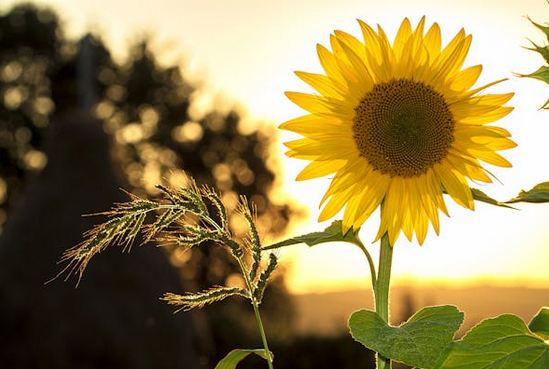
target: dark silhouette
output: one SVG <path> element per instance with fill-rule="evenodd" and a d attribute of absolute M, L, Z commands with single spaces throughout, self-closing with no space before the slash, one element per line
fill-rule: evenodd
<path fill-rule="evenodd" d="M 155 301 L 165 290 L 180 288 L 177 275 L 159 250 L 151 248 L 139 248 L 130 258 L 118 253 L 111 253 L 90 267 L 87 275 L 77 290 L 71 284 L 55 283 L 44 286 L 44 282 L 51 277 L 56 261 L 68 242 L 78 242 L 81 232 L 92 225 L 93 219 L 81 218 L 80 214 L 98 211 L 120 198 L 112 168 L 109 164 L 108 141 L 96 122 L 83 114 L 74 113 L 54 121 L 47 150 L 49 162 L 42 174 L 27 186 L 24 198 L 14 212 L 0 242 L 0 315 L 1 337 L 0 362 L 8 367 L 17 368 L 197 368 L 196 355 L 192 349 L 190 317 L 185 315 L 174 320 L 169 308 Z"/>
<path fill-rule="evenodd" d="M 273 235 L 285 229 L 291 209 L 286 205 L 274 205 L 267 195 L 275 175 L 264 163 L 269 147 L 269 133 L 257 131 L 246 135 L 239 131 L 240 118 L 237 112 L 223 113 L 212 111 L 195 123 L 188 114 L 194 87 L 184 80 L 178 67 L 161 67 L 145 43 L 138 44 L 125 64 L 116 64 L 99 38 L 89 35 L 77 43 L 65 39 L 56 14 L 32 5 L 18 5 L 0 18 L 0 229 L 0 364 L 15 368 L 176 368 L 210 367 L 232 348 L 257 345 L 259 337 L 251 324 L 253 314 L 248 304 L 235 300 L 193 315 L 182 313 L 173 317 L 171 308 L 157 300 L 166 291 L 181 293 L 186 290 L 225 283 L 235 269 L 222 249 L 211 247 L 193 250 L 184 262 L 176 262 L 179 272 L 170 265 L 165 250 L 149 246 L 136 248 L 129 257 L 114 249 L 92 262 L 79 288 L 74 290 L 75 279 L 66 284 L 58 280 L 44 286 L 62 267 L 56 264 L 64 250 L 78 243 L 83 232 L 102 219 L 80 216 L 109 209 L 113 202 L 123 200 L 122 187 L 144 196 L 155 196 L 154 188 L 147 179 L 151 172 L 161 180 L 180 167 L 203 183 L 209 183 L 228 193 L 247 195 L 256 203 L 260 222 Z M 265 322 L 275 337 L 289 335 L 292 318 L 291 303 L 280 274 L 266 293 L 264 307 Z M 195 133 L 189 136 L 189 122 Z"/>
<path fill-rule="evenodd" d="M 67 245 L 78 243 L 81 233 L 92 225 L 92 219 L 82 219 L 81 214 L 101 211 L 121 197 L 110 157 L 109 140 L 103 131 L 100 122 L 89 115 L 88 109 L 94 102 L 93 65 L 88 62 L 100 51 L 86 38 L 80 45 L 72 63 L 66 63 L 55 71 L 51 96 L 59 108 L 50 116 L 49 129 L 39 138 L 48 143 L 42 147 L 48 160 L 45 170 L 27 183 L 22 199 L 16 203 L 0 242 L 0 323 L 1 337 L 0 363 L 15 368 L 189 368 L 198 367 L 197 356 L 193 348 L 190 316 L 184 316 L 175 322 L 168 307 L 153 302 L 166 289 L 180 289 L 180 280 L 160 250 L 143 249 L 128 261 L 119 254 L 105 259 L 101 265 L 90 268 L 89 277 L 78 290 L 59 282 L 45 287 L 43 283 L 53 276 L 55 263 Z M 40 21 L 40 16 L 32 17 L 33 9 L 17 8 L 13 13 L 22 15 L 25 22 Z M 20 120 L 14 135 L 34 121 Z M 25 117 L 24 104 L 20 111 L 12 106 L 6 107 Z"/>

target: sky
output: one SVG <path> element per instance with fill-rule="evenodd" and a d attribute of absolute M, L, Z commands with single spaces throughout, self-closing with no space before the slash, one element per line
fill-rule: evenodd
<path fill-rule="evenodd" d="M 530 40 L 543 45 L 545 37 L 526 20 L 527 15 L 540 22 L 549 21 L 549 6 L 545 0 L 455 0 L 385 0 L 300 0 L 263 1 L 259 0 L 77 0 L 36 1 L 59 10 L 70 37 L 77 37 L 90 29 L 100 33 L 113 50 L 125 50 L 127 45 L 145 35 L 152 36 L 155 47 L 166 62 L 180 61 L 187 77 L 201 84 L 203 92 L 196 106 L 237 104 L 246 111 L 249 121 L 274 126 L 304 113 L 284 97 L 284 91 L 309 91 L 294 74 L 295 70 L 321 72 L 315 50 L 317 42 L 327 46 L 330 32 L 337 29 L 359 36 L 358 18 L 372 25 L 379 22 L 391 38 L 404 17 L 409 17 L 414 26 L 424 14 L 428 23 L 439 22 L 445 44 L 463 27 L 474 36 L 466 65 L 484 64 L 484 70 L 478 86 L 503 77 L 510 80 L 491 89 L 493 93 L 514 91 L 517 95 L 510 101 L 515 111 L 495 124 L 509 129 L 519 146 L 504 155 L 514 164 L 512 169 L 489 168 L 501 182 L 479 188 L 498 199 L 509 199 L 517 193 L 549 178 L 547 159 L 549 155 L 549 112 L 538 109 L 549 96 L 547 84 L 534 80 L 517 78 L 512 74 L 532 72 L 542 64 L 542 59 L 536 54 L 525 49 Z M 451 218 L 441 217 L 441 234 L 437 237 L 431 229 L 423 246 L 407 242 L 402 236 L 395 247 L 393 266 L 393 283 L 449 283 L 453 284 L 482 283 L 549 286 L 549 205 L 520 205 L 520 212 L 478 204 L 474 213 L 448 202 Z M 313 247 L 299 246 L 278 252 L 288 271 L 288 285 L 292 292 L 315 292 L 369 286 L 369 273 L 363 254 L 352 245 L 336 243 Z M 290 134 L 282 133 L 272 156 L 283 163 L 284 172 L 279 174 L 280 188 L 279 198 L 296 197 L 309 209 L 310 215 L 289 230 L 289 236 L 325 228 L 331 222 L 317 223 L 318 203 L 329 183 L 329 178 L 295 183 L 294 178 L 307 163 L 283 157 L 282 142 L 295 137 Z M 362 229 L 361 237 L 376 259 L 379 245 L 370 243 L 376 233 L 379 214 L 375 213 Z M 0 11 L 19 1 L 1 0 Z M 125 57 L 120 51 L 114 51 L 118 58 Z"/>

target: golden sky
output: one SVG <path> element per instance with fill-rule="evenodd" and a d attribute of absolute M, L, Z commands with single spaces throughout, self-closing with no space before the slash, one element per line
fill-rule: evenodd
<path fill-rule="evenodd" d="M 371 24 L 380 23 L 391 38 L 404 16 L 408 16 L 414 25 L 425 14 L 428 23 L 439 22 L 445 43 L 462 27 L 473 36 L 473 42 L 466 65 L 484 64 L 484 70 L 478 85 L 508 76 L 509 81 L 492 88 L 493 92 L 516 92 L 512 101 L 515 111 L 497 124 L 510 130 L 519 146 L 504 154 L 514 165 L 512 169 L 490 168 L 503 184 L 492 184 L 481 189 L 499 199 L 511 198 L 520 190 L 549 179 L 549 112 L 537 110 L 549 95 L 549 90 L 543 82 L 513 77 L 512 72 L 532 72 L 543 63 L 539 56 L 524 49 L 529 39 L 543 44 L 545 37 L 530 25 L 525 16 L 541 21 L 549 21 L 549 7 L 545 0 L 458 0 L 454 1 L 434 0 L 339 0 L 283 0 L 273 1 L 251 0 L 49 0 L 40 2 L 60 10 L 70 35 L 77 36 L 90 28 L 99 31 L 114 48 L 125 45 L 145 34 L 153 35 L 156 47 L 166 59 L 183 60 L 186 77 L 204 82 L 206 93 L 201 99 L 203 103 L 220 103 L 223 99 L 215 96 L 228 96 L 242 106 L 252 118 L 274 125 L 301 114 L 300 109 L 288 101 L 282 93 L 287 90 L 303 91 L 308 88 L 293 75 L 294 70 L 321 72 L 315 50 L 316 43 L 327 44 L 329 32 L 339 29 L 358 35 L 357 17 Z M 408 243 L 402 236 L 396 246 L 393 270 L 396 282 L 411 281 L 422 283 L 434 280 L 459 283 L 478 282 L 549 285 L 549 205 L 521 205 L 519 212 L 479 204 L 474 213 L 451 203 L 449 207 L 451 218 L 441 219 L 441 235 L 437 238 L 431 230 L 423 247 Z M 289 286 L 295 292 L 316 291 L 369 285 L 369 273 L 362 254 L 351 245 L 333 244 L 311 248 L 301 246 L 279 252 L 289 269 Z M 321 229 L 328 225 L 316 223 L 318 203 L 330 179 L 295 183 L 293 178 L 306 163 L 283 158 L 285 173 L 281 173 L 284 190 L 303 200 L 310 209 L 310 218 L 292 230 L 293 234 Z M 367 244 L 373 237 L 378 226 L 375 214 L 363 227 L 362 238 Z M 19 1 L 3 0 L 0 10 Z M 373 243 L 369 248 L 375 256 L 379 245 Z M 293 137 L 284 133 L 281 140 Z M 279 144 L 278 156 L 284 151 Z"/>

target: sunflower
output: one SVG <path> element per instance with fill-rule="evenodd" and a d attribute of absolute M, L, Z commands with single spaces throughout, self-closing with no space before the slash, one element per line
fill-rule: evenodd
<path fill-rule="evenodd" d="M 472 89 L 482 70 L 481 64 L 462 69 L 472 38 L 463 29 L 442 49 L 439 24 L 435 23 L 425 33 L 425 16 L 413 30 L 408 19 L 403 20 L 392 45 L 381 27 L 375 31 L 359 19 L 364 43 L 346 32 L 336 31 L 330 37 L 331 50 L 317 44 L 317 52 L 325 74 L 296 72 L 297 76 L 314 88 L 319 94 L 287 92 L 287 97 L 310 114 L 285 122 L 279 127 L 297 133 L 305 137 L 284 144 L 289 148 L 287 156 L 312 161 L 298 174 L 297 181 L 332 175 L 331 183 L 320 204 L 322 208 L 318 221 L 324 221 L 334 216 L 344 208 L 343 232 L 360 227 L 377 208 L 381 207 L 381 221 L 376 240 L 387 233 L 392 246 L 402 231 L 410 241 L 414 234 L 420 245 L 425 239 L 430 224 L 439 233 L 439 210 L 448 215 L 442 193 L 447 193 L 455 202 L 469 209 L 475 209 L 469 181 L 492 182 L 481 162 L 503 167 L 511 167 L 510 163 L 495 151 L 516 147 L 506 129 L 487 125 L 509 114 L 514 108 L 503 106 L 514 94 L 481 94 L 486 88 L 502 81 L 497 81 L 476 89 Z"/>

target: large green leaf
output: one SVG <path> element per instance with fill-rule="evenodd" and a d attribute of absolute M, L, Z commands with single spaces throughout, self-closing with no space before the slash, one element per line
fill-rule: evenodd
<path fill-rule="evenodd" d="M 549 369 L 549 346 L 540 338 L 531 333 L 522 320 L 514 315 L 507 314 L 491 319 L 485 320 L 476 326 L 461 340 L 450 346 L 448 356 L 437 364 L 436 369 Z"/>
<path fill-rule="evenodd" d="M 545 340 L 549 340 L 549 307 L 542 307 L 538 313 L 532 320 L 529 324 L 529 329 L 536 334 Z"/>
<path fill-rule="evenodd" d="M 549 182 L 543 182 L 538 184 L 531 189 L 527 191 L 522 191 L 514 198 L 510 200 L 506 201 L 506 203 L 526 202 L 535 203 L 540 203 L 549 202 Z"/>
<path fill-rule="evenodd" d="M 428 369 L 433 368 L 441 356 L 452 342 L 453 336 L 463 321 L 465 315 L 454 306 L 435 306 L 425 308 L 416 313 L 406 322 L 399 327 L 393 327 L 384 322 L 378 314 L 372 311 L 362 310 L 353 313 L 349 320 L 349 328 L 354 339 L 385 357 L 413 366 Z"/>
<path fill-rule="evenodd" d="M 357 232 L 355 232 L 351 229 L 345 234 L 342 233 L 342 223 L 340 220 L 334 222 L 322 232 L 314 232 L 294 237 L 271 245 L 265 246 L 264 250 L 274 249 L 287 246 L 303 243 L 307 244 L 309 247 L 323 243 L 341 241 L 357 244 L 359 242 L 357 238 Z"/>
<path fill-rule="evenodd" d="M 241 361 L 250 354 L 255 354 L 267 360 L 268 360 L 265 349 L 236 349 L 231 351 L 216 365 L 215 369 L 235 369 L 239 362 Z"/>

